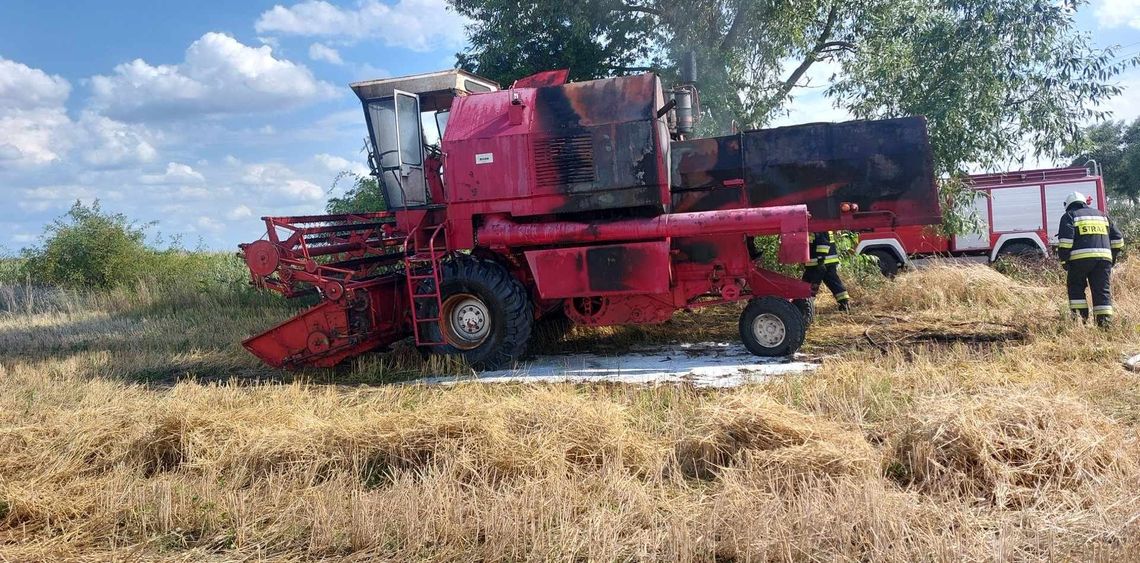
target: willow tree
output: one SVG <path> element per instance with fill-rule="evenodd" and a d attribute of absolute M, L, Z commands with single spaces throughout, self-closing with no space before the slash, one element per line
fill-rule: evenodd
<path fill-rule="evenodd" d="M 1086 1 L 1002 0 L 826 0 L 551 0 L 540 2 L 509 0 L 448 0 L 453 8 L 473 21 L 468 30 L 470 47 L 459 55 L 460 66 L 505 83 L 539 70 L 569 67 L 574 80 L 649 70 L 671 77 L 679 52 L 697 52 L 708 133 L 725 132 L 733 121 L 757 128 L 778 117 L 801 91 L 809 69 L 824 60 L 837 70 L 824 91 L 832 102 L 861 118 L 924 114 L 929 120 L 936 165 L 940 173 L 954 173 L 970 162 L 991 165 L 1024 154 L 1026 147 L 1036 155 L 1055 156 L 1080 138 L 1082 122 L 1106 117 L 1096 105 L 1121 92 L 1114 79 L 1138 60 L 1117 58 L 1114 49 L 1095 49 L 1088 34 L 1075 28 L 1074 14 Z"/>

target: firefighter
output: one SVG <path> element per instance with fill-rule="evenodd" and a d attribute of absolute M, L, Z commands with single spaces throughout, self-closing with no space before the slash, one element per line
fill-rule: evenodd
<path fill-rule="evenodd" d="M 811 284 L 813 298 L 818 291 L 821 282 L 827 285 L 837 302 L 840 310 L 849 311 L 849 295 L 838 273 L 839 259 L 834 233 L 829 231 L 815 233 L 811 246 L 811 255 L 814 261 L 807 263 L 802 280 Z"/>
<path fill-rule="evenodd" d="M 1072 317 L 1088 321 L 1089 307 L 1085 292 L 1087 285 L 1091 291 L 1093 316 L 1098 325 L 1103 326 L 1110 324 L 1113 314 L 1110 277 L 1112 267 L 1124 243 L 1122 234 L 1105 214 L 1088 206 L 1086 196 L 1078 192 L 1071 192 L 1064 201 L 1066 211 L 1060 221 L 1057 247 L 1059 260 L 1067 272 L 1067 289 L 1069 306 Z"/>

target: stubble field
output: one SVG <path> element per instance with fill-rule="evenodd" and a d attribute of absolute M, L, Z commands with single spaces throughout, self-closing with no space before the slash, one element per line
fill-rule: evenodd
<path fill-rule="evenodd" d="M 1140 352 L 1140 265 L 1126 262 L 1115 275 L 1119 324 L 1107 332 L 1062 322 L 1063 293 L 1057 276 L 1027 270 L 1011 278 L 983 266 L 928 268 L 873 287 L 856 287 L 857 310 L 845 316 L 825 296 L 804 352 L 822 362 L 820 370 L 731 389 L 610 385 L 390 385 L 392 380 L 456 367 L 438 360 L 425 365 L 412 350 L 367 358 L 341 371 L 284 375 L 261 367 L 237 345 L 241 338 L 290 315 L 289 307 L 267 296 L 152 287 L 89 295 L 0 287 L 0 561 L 486 560 L 910 561 L 923 560 L 1140 559 L 1140 375 L 1124 370 L 1121 359 Z M 543 352 L 615 349 L 639 342 L 736 340 L 736 309 L 684 314 L 668 325 L 646 329 L 579 330 L 536 344 Z"/>

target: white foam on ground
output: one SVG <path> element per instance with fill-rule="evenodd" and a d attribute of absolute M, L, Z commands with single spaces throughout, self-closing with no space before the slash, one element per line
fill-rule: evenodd
<path fill-rule="evenodd" d="M 514 369 L 484 372 L 465 376 L 443 376 L 426 378 L 410 382 L 414 384 L 451 384 L 467 381 L 495 383 L 610 382 L 647 384 L 676 383 L 685 382 L 702 387 L 733 387 L 775 376 L 806 372 L 818 368 L 818 364 L 799 354 L 794 358 L 763 358 L 752 355 L 740 343 L 700 343 L 696 344 L 680 344 L 670 347 L 639 348 L 622 355 L 603 355 L 585 354 L 535 357 Z"/>

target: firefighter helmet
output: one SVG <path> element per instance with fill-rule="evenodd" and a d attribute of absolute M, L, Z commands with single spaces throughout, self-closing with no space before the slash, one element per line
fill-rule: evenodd
<path fill-rule="evenodd" d="M 1074 203 L 1079 202 L 1084 203 L 1088 203 L 1089 200 L 1090 199 L 1083 194 L 1079 192 L 1074 191 L 1065 198 L 1064 203 L 1065 208 L 1067 208 Z"/>

